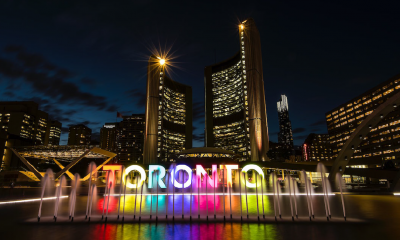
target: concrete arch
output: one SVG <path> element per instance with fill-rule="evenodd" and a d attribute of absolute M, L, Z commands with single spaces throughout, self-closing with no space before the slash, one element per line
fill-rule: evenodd
<path fill-rule="evenodd" d="M 334 182 L 336 173 L 340 172 L 343 174 L 346 168 L 347 164 L 354 153 L 355 149 L 359 146 L 365 136 L 367 136 L 371 129 L 375 127 L 386 115 L 393 111 L 393 109 L 400 105 L 400 92 L 398 92 L 382 104 L 377 108 L 365 119 L 362 122 L 351 135 L 349 139 L 345 143 L 334 162 L 330 172 L 329 178 L 331 182 Z M 394 181 L 393 185 L 397 184 Z"/>

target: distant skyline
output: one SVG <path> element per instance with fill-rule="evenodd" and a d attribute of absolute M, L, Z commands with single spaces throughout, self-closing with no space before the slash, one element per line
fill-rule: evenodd
<path fill-rule="evenodd" d="M 82 123 L 92 128 L 94 137 L 98 137 L 101 126 L 107 122 L 115 122 L 117 110 L 125 115 L 145 112 L 147 61 L 154 48 L 165 50 L 171 47 L 177 67 L 173 69 L 172 79 L 193 87 L 193 111 L 194 147 L 203 146 L 204 128 L 204 67 L 234 55 L 239 44 L 238 23 L 250 17 L 254 19 L 260 32 L 263 57 L 264 80 L 270 140 L 276 142 L 279 129 L 276 103 L 282 93 L 288 97 L 295 146 L 302 144 L 309 133 L 326 133 L 325 113 L 395 75 L 400 73 L 400 32 L 396 30 L 400 24 L 399 3 L 395 2 L 378 5 L 373 2 L 357 1 L 342 2 L 300 1 L 273 2 L 267 1 L 202 1 L 193 6 L 193 2 L 183 2 L 176 6 L 165 1 L 132 1 L 83 3 L 79 1 L 58 2 L 0 1 L 0 85 L 0 101 L 13 101 L 32 100 L 40 104 L 40 109 L 49 113 L 50 118 L 62 122 L 63 130 L 60 144 L 67 144 L 69 125 Z"/>

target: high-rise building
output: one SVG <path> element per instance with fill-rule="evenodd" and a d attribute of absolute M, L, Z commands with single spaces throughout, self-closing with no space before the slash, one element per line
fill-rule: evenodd
<path fill-rule="evenodd" d="M 59 146 L 61 133 L 62 123 L 58 121 L 49 121 L 48 126 L 48 128 L 46 134 L 46 138 L 47 142 L 45 142 L 45 145 L 49 145 L 53 146 L 58 144 Z"/>
<path fill-rule="evenodd" d="M 113 152 L 117 152 L 118 150 L 118 142 L 117 144 L 118 138 L 119 128 L 119 124 L 120 123 L 117 122 L 113 123 L 105 123 L 101 129 L 100 130 L 100 148 L 104 149 L 105 150 Z"/>
<path fill-rule="evenodd" d="M 33 146 L 37 144 L 37 141 L 32 139 L 28 139 L 19 135 L 14 135 L 9 132 L 2 129 L 0 129 L 0 172 L 6 170 L 14 169 L 18 167 L 18 164 L 20 161 L 12 152 L 11 148 L 19 147 L 24 146 Z"/>
<path fill-rule="evenodd" d="M 76 125 L 70 126 L 69 130 L 68 141 L 68 145 L 90 145 L 91 141 L 91 138 L 92 130 L 86 126 L 82 124 L 80 124 Z"/>
<path fill-rule="evenodd" d="M 144 149 L 144 164 L 156 163 L 162 161 L 172 161 L 175 154 L 192 147 L 192 89 L 188 86 L 177 82 L 168 77 L 166 73 L 168 62 L 164 59 L 152 55 L 149 60 L 147 78 L 146 106 L 145 121 L 146 123 Z"/>
<path fill-rule="evenodd" d="M 269 142 L 263 77 L 262 58 L 260 38 L 258 30 L 253 19 L 249 19 L 240 24 L 239 29 L 239 51 L 232 57 L 222 62 L 209 66 L 205 67 L 205 121 L 206 129 L 205 133 L 206 147 L 216 147 L 232 151 L 240 156 L 239 161 L 263 161 L 267 160 L 267 154 Z"/>
<path fill-rule="evenodd" d="M 329 135 L 327 134 L 318 134 L 312 133 L 310 134 L 309 134 L 304 143 L 302 147 L 302 153 L 304 162 L 305 161 L 329 161 L 332 159 L 331 154 L 331 145 L 329 139 Z"/>
<path fill-rule="evenodd" d="M 335 159 L 347 140 L 364 119 L 388 99 L 400 91 L 400 74 L 399 74 L 371 89 L 351 100 L 341 105 L 326 113 L 326 118 L 329 136 L 332 149 L 333 159 Z M 374 166 L 384 164 L 382 161 L 391 160 L 399 161 L 400 157 L 400 107 L 395 107 L 393 111 L 386 115 L 386 117 L 382 118 L 376 127 L 372 129 L 368 135 L 364 137 L 360 145 L 355 150 L 352 158 L 359 159 L 369 159 L 369 163 Z"/>
<path fill-rule="evenodd" d="M 289 118 L 288 103 L 287 97 L 285 95 L 281 95 L 281 99 L 277 102 L 277 106 L 279 121 L 279 126 L 280 130 L 278 134 L 278 143 L 289 149 L 293 149 L 293 138 L 291 122 Z"/>
<path fill-rule="evenodd" d="M 124 116 L 122 121 L 118 124 L 118 138 L 117 142 L 118 146 L 118 158 L 120 162 L 128 164 L 132 162 L 143 163 L 144 134 L 145 130 L 145 114 L 132 114 L 132 116 Z M 156 151 L 156 149 L 153 150 Z"/>
<path fill-rule="evenodd" d="M 48 114 L 38 109 L 38 104 L 32 101 L 18 101 L 10 102 L 4 101 L 6 102 L 0 102 L 0 128 L 4 130 L 13 135 L 19 136 L 25 139 L 32 140 L 37 144 L 41 145 L 45 144 L 48 140 L 46 138 L 48 127 Z"/>

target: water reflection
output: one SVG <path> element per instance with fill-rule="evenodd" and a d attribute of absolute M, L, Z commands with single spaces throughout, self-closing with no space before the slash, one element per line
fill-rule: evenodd
<path fill-rule="evenodd" d="M 134 203 L 135 197 L 131 195 L 126 198 L 125 218 L 127 222 L 117 224 L 91 221 L 92 223 L 83 222 L 65 223 L 23 223 L 27 219 L 35 219 L 39 206 L 37 202 L 0 206 L 1 216 L 0 221 L 1 239 L 58 239 L 147 239 L 224 239 L 313 239 L 400 239 L 400 232 L 397 227 L 400 220 L 400 197 L 373 195 L 345 195 L 345 199 L 349 218 L 356 218 L 368 220 L 362 223 L 312 223 L 308 222 L 290 223 L 250 223 L 244 221 L 243 225 L 236 223 L 214 223 L 211 219 L 209 223 L 170 222 L 164 223 L 143 223 L 133 222 Z M 202 219 L 205 215 L 206 198 L 209 204 L 209 216 L 213 216 L 213 196 L 200 196 L 200 208 Z M 165 217 L 165 205 L 168 198 L 170 211 L 172 211 L 172 196 L 159 196 L 159 217 Z M 76 216 L 84 216 L 86 208 L 86 196 L 77 197 Z M 331 200 L 333 217 L 341 217 L 341 208 L 339 196 L 333 196 Z M 315 211 L 318 217 L 324 216 L 323 198 L 315 197 Z M 43 205 L 43 217 L 52 216 L 54 209 L 54 202 L 46 201 Z M 116 219 L 118 198 L 111 197 L 109 219 Z M 272 198 L 265 196 L 264 201 L 266 215 L 273 216 L 273 203 Z M 239 196 L 232 196 L 232 205 L 234 216 L 240 216 Z M 283 217 L 290 218 L 289 198 L 282 198 Z M 299 216 L 307 216 L 306 202 L 304 197 L 299 197 Z M 142 214 L 148 214 L 150 209 L 150 196 L 145 196 L 143 199 Z M 254 219 L 256 213 L 255 196 L 249 196 L 249 210 Z M 176 215 L 180 216 L 182 195 L 175 195 L 175 207 Z M 216 202 L 219 218 L 223 213 L 223 197 L 217 197 Z M 99 197 L 94 209 L 94 214 L 101 215 L 103 198 Z M 68 216 L 68 201 L 63 201 L 60 210 L 59 216 Z M 198 197 L 193 196 L 192 215 L 197 217 L 198 203 Z M 188 219 L 190 196 L 185 196 L 185 219 Z M 227 215 L 229 217 L 229 197 L 225 196 Z M 242 209 L 245 217 L 245 199 L 242 199 Z M 155 215 L 155 197 L 153 197 L 153 215 Z M 139 206 L 137 200 L 137 217 Z"/>
<path fill-rule="evenodd" d="M 227 224 L 175 224 L 169 223 L 167 224 L 117 224 L 97 225 L 93 234 L 93 239 L 111 240 L 112 239 L 164 239 L 197 239 L 201 240 L 206 239 L 254 239 L 258 240 L 267 238 L 270 239 L 283 239 L 278 236 L 278 230 L 276 225 L 268 224 L 246 224 L 242 225 L 237 223 Z"/>

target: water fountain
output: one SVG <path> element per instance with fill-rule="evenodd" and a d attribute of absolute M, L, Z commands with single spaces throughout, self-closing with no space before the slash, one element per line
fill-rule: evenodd
<path fill-rule="evenodd" d="M 96 164 L 93 162 L 92 161 L 89 165 L 89 180 L 88 191 L 88 195 L 86 211 L 86 215 L 85 220 L 88 216 L 88 214 L 89 202 L 91 198 L 91 189 L 93 174 L 94 176 L 97 171 L 96 170 Z"/>
<path fill-rule="evenodd" d="M 179 165 L 175 165 L 168 171 L 154 170 L 148 184 L 142 172 L 135 172 L 132 179 L 121 169 L 121 179 L 115 182 L 115 173 L 107 172 L 104 190 L 103 202 L 99 202 L 98 210 L 102 211 L 101 218 L 110 221 L 119 220 L 121 208 L 122 208 L 122 220 L 126 221 L 125 217 L 127 204 L 134 203 L 133 210 L 133 218 L 135 222 L 138 200 L 139 202 L 139 221 L 154 221 L 159 222 L 160 201 L 164 201 L 165 205 L 166 220 L 160 221 L 168 221 L 168 215 L 172 213 L 172 220 L 175 221 L 175 213 L 180 213 L 182 217 L 180 221 L 184 221 L 186 213 L 191 221 L 192 219 L 193 207 L 193 201 L 198 201 L 197 210 L 198 218 L 201 222 L 200 214 L 206 215 L 202 218 L 209 222 L 209 207 L 213 209 L 214 221 L 227 221 L 226 214 L 226 198 L 229 197 L 229 221 L 236 221 L 235 203 L 240 205 L 240 221 L 243 221 L 242 185 L 244 185 L 244 198 L 246 206 L 246 216 L 248 221 L 269 221 L 270 217 L 266 216 L 265 205 L 264 201 L 272 197 L 275 221 L 285 221 L 290 215 L 291 221 L 299 221 L 299 208 L 301 213 L 302 201 L 298 206 L 298 198 L 305 198 L 310 221 L 315 218 L 314 209 L 314 197 L 316 202 L 324 199 L 325 214 L 327 221 L 331 219 L 329 200 L 330 192 L 330 186 L 322 166 L 318 165 L 318 173 L 321 177 L 322 192 L 314 193 L 311 180 L 303 169 L 300 179 L 302 188 L 299 189 L 297 181 L 288 171 L 285 175 L 285 186 L 281 185 L 281 180 L 274 171 L 270 175 L 270 186 L 266 181 L 265 174 L 261 168 L 251 171 L 238 168 L 232 169 L 223 167 L 219 173 L 214 168 L 211 173 L 209 168 L 200 173 L 194 174 L 192 169 L 179 167 Z M 94 218 L 92 205 L 96 205 L 97 187 L 90 176 L 88 195 L 86 206 L 86 218 L 90 220 Z M 69 212 L 69 218 L 74 221 L 78 190 L 80 179 L 76 173 L 71 185 Z M 62 175 L 56 190 L 53 220 L 57 221 L 63 188 L 67 179 Z M 42 181 L 41 198 L 38 216 L 39 221 L 41 217 L 42 203 L 46 187 L 50 181 L 50 174 L 45 173 Z M 341 174 L 337 178 L 343 211 L 343 216 L 346 221 L 346 215 L 343 194 Z M 182 200 L 181 209 L 175 207 L 175 191 Z M 113 194 L 112 189 L 119 182 L 120 188 L 118 193 Z M 284 216 L 281 211 L 283 207 L 290 209 L 290 213 Z M 95 165 L 90 164 L 89 169 L 90 173 L 94 174 Z M 169 204 L 171 191 L 172 193 L 172 210 Z M 127 187 L 132 188 L 132 194 L 127 194 Z M 249 212 L 249 205 L 252 205 L 252 218 Z M 135 199 L 127 200 L 129 195 L 134 195 Z M 209 193 L 209 186 L 214 187 L 213 191 Z M 144 208 L 143 198 L 147 199 L 146 203 Z M 197 195 L 193 193 L 197 188 Z M 117 204 L 117 210 L 113 210 Z M 221 187 L 217 187 L 219 182 Z M 272 192 L 267 191 L 272 188 Z M 133 179 L 134 184 L 130 183 Z M 212 194 L 213 199 L 209 198 Z"/>
<path fill-rule="evenodd" d="M 121 170 L 120 185 L 120 189 L 118 201 L 118 212 L 117 219 L 119 219 L 120 213 L 119 215 L 120 211 L 120 207 L 122 192 L 123 186 L 123 182 L 124 168 L 125 170 L 124 166 L 121 166 Z"/>
<path fill-rule="evenodd" d="M 54 175 L 52 170 L 50 169 L 48 169 L 45 174 L 43 178 L 41 183 L 42 187 L 40 204 L 39 208 L 38 217 L 38 221 L 40 221 L 42 211 L 43 199 L 45 194 L 45 190 L 48 189 L 53 186 L 54 179 Z"/>
<path fill-rule="evenodd" d="M 342 175 L 339 173 L 337 173 L 336 176 L 336 180 L 337 184 L 335 185 L 338 185 L 340 190 L 341 198 L 342 205 L 343 211 L 344 220 L 346 221 L 346 214 L 344 201 L 343 196 L 343 188 L 342 190 L 343 180 Z"/>
<path fill-rule="evenodd" d="M 62 192 L 62 188 L 64 187 L 65 183 L 66 180 L 64 175 L 60 177 L 59 185 L 56 189 L 56 198 L 54 214 L 54 221 L 58 220 L 57 219 L 59 206 L 61 200 Z"/>
<path fill-rule="evenodd" d="M 74 220 L 74 216 L 75 210 L 76 201 L 77 189 L 79 188 L 80 178 L 79 174 L 77 172 L 74 176 L 74 180 L 72 182 L 72 189 L 70 195 L 70 202 L 69 217 L 71 220 L 72 221 Z"/>

